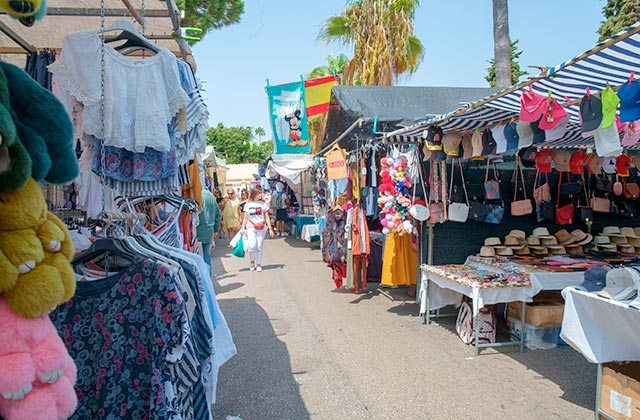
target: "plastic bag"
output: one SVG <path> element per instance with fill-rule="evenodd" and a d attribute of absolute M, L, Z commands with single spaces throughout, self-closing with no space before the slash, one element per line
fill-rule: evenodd
<path fill-rule="evenodd" d="M 231 240 L 229 244 L 231 248 L 235 248 L 238 242 L 242 236 L 243 235 L 242 231 L 239 231 Z"/>
<path fill-rule="evenodd" d="M 245 247 L 244 243 L 245 241 L 243 236 L 240 236 L 240 237 L 237 242 L 235 247 L 233 248 L 232 255 L 239 258 L 244 258 L 245 256 Z"/>

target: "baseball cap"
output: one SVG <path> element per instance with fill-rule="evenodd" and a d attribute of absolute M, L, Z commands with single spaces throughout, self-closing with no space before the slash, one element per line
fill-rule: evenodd
<path fill-rule="evenodd" d="M 569 163 L 570 167 L 570 171 L 572 174 L 581 175 L 584 173 L 584 167 L 586 163 L 587 158 L 587 154 L 584 150 L 580 149 L 571 154 Z"/>
<path fill-rule="evenodd" d="M 472 157 L 481 157 L 483 154 L 483 144 L 482 133 L 479 129 L 475 129 L 473 133 L 471 138 L 472 144 Z"/>
<path fill-rule="evenodd" d="M 548 106 L 540 121 L 539 127 L 543 130 L 549 130 L 553 129 L 557 126 L 561 119 L 567 117 L 567 113 L 561 104 L 555 100 L 547 100 Z"/>
<path fill-rule="evenodd" d="M 533 122 L 539 120 L 547 109 L 548 107 L 548 99 L 538 94 L 533 91 L 531 85 L 529 89 L 522 92 L 520 100 L 521 105 L 520 110 L 520 120 L 524 122 Z"/>
<path fill-rule="evenodd" d="M 471 134 L 467 133 L 464 133 L 462 137 L 462 141 L 463 157 L 465 159 L 469 159 L 473 157 L 473 153 L 472 138 Z"/>
<path fill-rule="evenodd" d="M 536 156 L 535 161 L 536 169 L 543 173 L 548 173 L 552 172 L 551 162 L 553 161 L 554 155 L 553 149 L 548 148 L 544 148 L 546 149 L 539 150 Z"/>
<path fill-rule="evenodd" d="M 556 126 L 554 128 L 545 131 L 545 141 L 551 141 L 558 140 L 564 137 L 564 136 L 568 130 L 569 118 L 568 116 L 560 119 Z"/>
<path fill-rule="evenodd" d="M 598 292 L 598 295 L 607 298 L 618 301 L 628 300 L 637 295 L 638 287 L 640 284 L 640 273 L 633 269 L 623 267 L 609 270 L 606 275 L 606 284 L 605 288 Z"/>
<path fill-rule="evenodd" d="M 620 100 L 620 118 L 622 122 L 628 122 L 635 121 L 640 119 L 640 84 L 637 80 L 630 83 L 623 83 L 620 87 L 617 94 Z"/>
<path fill-rule="evenodd" d="M 507 151 L 507 140 L 504 132 L 505 128 L 504 124 L 499 124 L 491 129 L 492 134 L 494 139 L 496 143 L 496 149 L 495 154 L 501 154 Z"/>
<path fill-rule="evenodd" d="M 496 154 L 497 143 L 492 134 L 491 130 L 487 128 L 483 131 L 482 138 L 482 155 L 485 156 Z"/>
<path fill-rule="evenodd" d="M 622 154 L 616 158 L 616 172 L 619 176 L 626 177 L 630 176 L 631 159 L 628 155 Z"/>
<path fill-rule="evenodd" d="M 530 123 L 533 134 L 533 144 L 537 144 L 545 142 L 546 138 L 546 134 L 544 130 L 542 130 L 539 126 L 540 120 L 538 120 Z"/>
<path fill-rule="evenodd" d="M 613 124 L 606 128 L 598 128 L 594 134 L 596 153 L 600 156 L 617 156 L 622 153 L 622 148 L 620 140 L 620 136 L 616 126 Z"/>
<path fill-rule="evenodd" d="M 508 152 L 517 150 L 519 142 L 519 138 L 517 128 L 517 124 L 514 122 L 506 125 L 504 129 L 504 134 L 507 142 L 507 146 L 506 151 Z"/>
<path fill-rule="evenodd" d="M 599 267 L 594 267 L 589 269 L 584 272 L 584 281 L 579 286 L 575 287 L 580 290 L 593 293 L 598 292 L 605 288 L 606 284 L 606 277 L 611 268 L 607 266 L 601 266 Z"/>
<path fill-rule="evenodd" d="M 583 96 L 583 97 L 580 103 L 580 112 L 582 123 L 582 132 L 585 133 L 595 131 L 600 125 L 602 121 L 602 103 L 600 98 L 594 94 L 593 94 Z"/>
<path fill-rule="evenodd" d="M 571 153 L 567 151 L 563 150 L 557 150 L 554 155 L 553 159 L 555 167 L 558 172 L 570 172 L 570 163 Z"/>
<path fill-rule="evenodd" d="M 606 174 L 616 174 L 616 158 L 614 157 L 606 157 L 602 159 L 601 170 Z"/>
<path fill-rule="evenodd" d="M 527 168 L 535 167 L 535 160 L 537 156 L 538 152 L 535 146 L 529 146 L 531 147 L 524 148 L 518 151 L 518 156 L 520 157 L 522 165 Z"/>
<path fill-rule="evenodd" d="M 427 130 L 426 135 L 426 143 L 428 149 L 433 151 L 442 150 L 442 145 L 443 131 L 440 127 L 435 125 L 431 125 Z"/>
<path fill-rule="evenodd" d="M 627 123 L 623 131 L 623 138 L 621 144 L 627 147 L 632 146 L 636 144 L 640 141 L 640 121 L 633 121 Z"/>
<path fill-rule="evenodd" d="M 460 146 L 462 141 L 462 137 L 459 132 L 450 132 L 445 134 L 442 141 L 444 151 L 447 156 L 458 157 L 460 152 Z"/>
<path fill-rule="evenodd" d="M 601 127 L 606 128 L 613 124 L 616 120 L 616 114 L 617 108 L 620 102 L 620 99 L 616 93 L 611 87 L 608 87 L 603 90 L 601 94 L 602 108 L 602 118 Z"/>
<path fill-rule="evenodd" d="M 526 148 L 533 144 L 533 132 L 530 123 L 522 121 L 517 122 L 517 133 L 519 137 L 518 149 Z"/>
<path fill-rule="evenodd" d="M 587 167 L 588 173 L 594 175 L 601 174 L 602 164 L 602 159 L 594 153 L 590 153 L 587 157 L 586 165 Z"/>

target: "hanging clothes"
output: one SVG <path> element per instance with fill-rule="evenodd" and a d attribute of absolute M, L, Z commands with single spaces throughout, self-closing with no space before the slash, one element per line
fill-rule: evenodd
<path fill-rule="evenodd" d="M 339 207 L 328 212 L 326 218 L 326 226 L 322 233 L 322 250 L 323 260 L 328 266 L 332 268 L 333 274 L 332 278 L 337 288 L 342 287 L 342 280 L 347 274 L 346 259 L 347 261 L 347 242 L 345 234 L 346 218 L 346 212 Z"/>
<path fill-rule="evenodd" d="M 182 186 L 182 196 L 188 199 L 195 200 L 198 204 L 198 208 L 202 208 L 203 199 L 202 198 L 202 186 L 199 167 L 198 157 L 196 153 L 193 158 L 193 161 L 189 163 L 188 169 L 190 181 L 190 183 Z"/>
<path fill-rule="evenodd" d="M 52 75 L 47 67 L 55 62 L 56 58 L 56 54 L 55 51 L 49 50 L 42 50 L 42 51 L 28 55 L 25 67 L 25 72 L 31 76 L 36 82 L 46 89 L 50 91 L 52 90 Z"/>
<path fill-rule="evenodd" d="M 412 235 L 406 234 L 401 236 L 396 232 L 387 236 L 384 252 L 381 281 L 382 286 L 389 286 L 393 287 L 415 285 L 417 276 L 417 253 L 412 242 Z"/>

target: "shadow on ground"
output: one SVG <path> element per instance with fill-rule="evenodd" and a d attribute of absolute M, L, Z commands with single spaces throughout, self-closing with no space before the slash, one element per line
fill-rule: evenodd
<path fill-rule="evenodd" d="M 278 339 L 267 314 L 254 298 L 220 299 L 220 306 L 229 323 L 239 354 L 220 369 L 217 402 L 214 407 L 214 417 L 223 419 L 227 416 L 238 416 L 244 420 L 257 419 L 309 419 L 309 414 L 300 394 L 299 387 L 295 380 L 288 351 L 284 343 Z"/>
<path fill-rule="evenodd" d="M 320 242 L 316 242 L 310 243 L 305 241 L 301 239 L 296 238 L 292 236 L 289 236 L 284 239 L 287 244 L 288 245 L 294 248 L 299 248 L 314 249 L 319 250 L 320 248 Z"/>

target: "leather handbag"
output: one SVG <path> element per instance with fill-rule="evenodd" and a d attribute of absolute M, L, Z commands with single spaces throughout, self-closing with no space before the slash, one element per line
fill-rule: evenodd
<path fill-rule="evenodd" d="M 582 206 L 578 201 L 577 211 L 576 213 L 579 220 L 584 223 L 591 222 L 594 220 L 593 215 L 593 209 L 589 205 L 589 195 L 587 189 L 587 184 L 584 178 L 584 174 L 581 174 L 584 193 L 585 206 Z"/>
<path fill-rule="evenodd" d="M 448 217 L 449 221 L 464 223 L 467 221 L 469 214 L 469 202 L 466 189 L 464 175 L 462 168 L 462 164 L 459 162 L 459 166 L 462 182 L 462 188 L 464 192 L 464 202 L 450 202 L 448 209 Z M 452 170 L 450 182 L 450 196 L 452 192 L 455 171 L 456 159 L 454 159 L 452 163 Z"/>
<path fill-rule="evenodd" d="M 608 198 L 598 197 L 594 195 L 591 198 L 591 207 L 594 212 L 605 213 L 611 213 L 611 202 Z"/>
<path fill-rule="evenodd" d="M 596 189 L 602 192 L 611 193 L 613 192 L 613 186 L 614 182 L 611 180 L 607 178 L 600 177 L 596 177 L 595 188 Z"/>
<path fill-rule="evenodd" d="M 624 193 L 623 191 L 624 197 L 628 200 L 633 201 L 637 200 L 640 196 L 640 186 L 637 182 L 633 174 L 633 178 L 632 182 L 625 182 L 624 185 Z"/>
<path fill-rule="evenodd" d="M 546 201 L 541 203 L 538 207 L 538 213 L 539 219 L 551 221 L 555 221 L 556 204 L 551 201 Z"/>
<path fill-rule="evenodd" d="M 546 180 L 544 184 L 538 186 L 538 182 L 541 182 L 540 172 L 538 169 L 534 183 L 534 190 L 533 194 L 534 196 L 534 200 L 536 204 L 541 204 L 542 202 L 546 202 L 551 201 L 551 194 L 550 187 L 548 181 L 548 176 L 549 175 L 545 174 Z"/>
<path fill-rule="evenodd" d="M 555 221 L 557 225 L 569 225 L 573 223 L 573 219 L 575 214 L 575 206 L 571 203 L 567 204 L 563 206 L 560 206 L 560 195 L 562 183 L 562 173 L 559 178 L 558 191 L 556 206 L 555 217 Z"/>
<path fill-rule="evenodd" d="M 468 219 L 479 222 L 485 222 L 486 217 L 490 210 L 489 205 L 476 201 L 469 201 L 469 212 Z"/>
<path fill-rule="evenodd" d="M 521 163 L 520 162 L 520 157 L 516 156 L 515 180 L 514 185 L 514 193 L 513 200 L 511 204 L 511 216 L 521 216 L 528 215 L 533 213 L 533 208 L 531 200 L 527 198 L 526 188 L 524 180 L 524 176 Z M 520 180 L 522 185 L 522 189 L 524 194 L 524 200 L 517 200 L 518 192 L 518 174 L 520 174 Z"/>
<path fill-rule="evenodd" d="M 487 200 L 498 200 L 501 198 L 500 189 L 500 185 L 498 173 L 495 164 L 490 160 L 492 159 L 487 159 L 487 164 L 486 168 L 484 186 L 485 192 L 485 196 Z M 493 173 L 494 179 L 489 179 L 489 175 L 490 167 L 493 163 Z"/>

